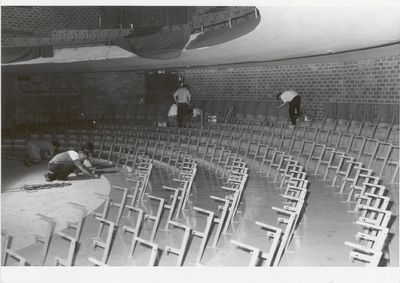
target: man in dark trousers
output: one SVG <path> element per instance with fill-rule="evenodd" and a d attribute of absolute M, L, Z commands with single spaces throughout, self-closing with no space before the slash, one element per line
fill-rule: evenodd
<path fill-rule="evenodd" d="M 296 119 L 297 119 L 301 116 L 300 107 L 301 101 L 301 97 L 296 92 L 292 90 L 288 90 L 277 94 L 277 98 L 279 101 L 279 99 L 285 102 L 281 105 L 277 107 L 279 109 L 286 105 L 288 105 L 289 109 L 289 114 L 291 121 L 292 125 L 288 127 L 292 127 L 296 125 Z"/>
<path fill-rule="evenodd" d="M 44 174 L 44 176 L 48 182 L 56 180 L 67 180 L 69 174 L 76 172 L 76 170 L 80 170 L 84 174 L 93 178 L 97 178 L 101 177 L 97 174 L 94 174 L 89 171 L 83 163 L 88 157 L 88 153 L 82 150 L 78 152 L 71 150 L 66 152 L 63 152 L 53 157 L 50 161 L 48 165 L 49 173 Z"/>
<path fill-rule="evenodd" d="M 183 84 L 183 86 L 176 91 L 173 95 L 174 101 L 178 104 L 177 117 L 178 126 L 182 128 L 186 115 L 187 115 L 188 105 L 190 105 L 191 97 L 189 90 L 189 86 L 185 84 Z"/>

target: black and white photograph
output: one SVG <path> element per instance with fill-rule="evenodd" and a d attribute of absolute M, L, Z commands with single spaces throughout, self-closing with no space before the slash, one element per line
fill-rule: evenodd
<path fill-rule="evenodd" d="M 396 283 L 400 281 L 399 252 L 400 0 L 348 1 L 189 1 L 141 2 L 137 1 L 49 2 L 14 2 L 6 0 L 1 6 L 1 283 L 25 282 L 225 282 L 362 283 L 375 282 Z"/>

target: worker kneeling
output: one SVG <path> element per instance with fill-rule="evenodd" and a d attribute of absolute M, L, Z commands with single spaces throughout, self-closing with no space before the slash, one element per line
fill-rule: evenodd
<path fill-rule="evenodd" d="M 48 182 L 56 180 L 66 180 L 70 174 L 75 172 L 78 176 L 78 170 L 84 174 L 93 178 L 97 178 L 101 177 L 97 174 L 91 173 L 83 163 L 88 159 L 88 153 L 82 150 L 78 152 L 71 150 L 66 152 L 61 153 L 53 157 L 50 161 L 48 165 L 49 173 L 44 174 L 44 176 Z"/>

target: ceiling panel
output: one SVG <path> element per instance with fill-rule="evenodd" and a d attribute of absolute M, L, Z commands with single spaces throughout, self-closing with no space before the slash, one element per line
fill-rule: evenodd
<path fill-rule="evenodd" d="M 8 74 L 20 74 L 82 72 L 89 72 L 119 70 L 146 70 L 153 69 L 190 68 L 280 60 L 293 58 L 332 54 L 348 51 L 392 44 L 400 42 L 400 6 L 398 1 L 390 1 L 390 5 L 384 5 L 385 1 L 378 1 L 381 5 L 316 5 L 257 6 L 260 12 L 261 20 L 256 29 L 246 35 L 223 44 L 195 50 L 183 50 L 180 57 L 168 60 L 157 60 L 140 58 L 117 47 L 111 48 L 107 46 L 100 47 L 64 49 L 56 53 L 54 58 L 41 58 L 30 61 L 7 65 L 2 65 L 2 72 Z"/>

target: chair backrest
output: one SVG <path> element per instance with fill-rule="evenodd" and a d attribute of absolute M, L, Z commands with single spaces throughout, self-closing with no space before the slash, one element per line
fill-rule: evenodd
<path fill-rule="evenodd" d="M 225 100 L 215 100 L 214 102 L 213 115 L 220 117 L 224 115 L 225 105 Z"/>
<path fill-rule="evenodd" d="M 259 102 L 257 101 L 248 101 L 245 111 L 245 120 L 252 121 L 255 119 L 256 114 L 257 106 Z"/>
<path fill-rule="evenodd" d="M 355 121 L 362 121 L 363 119 L 363 115 L 361 113 L 361 105 L 358 103 L 351 103 L 350 102 L 349 107 L 350 114 L 353 114 L 353 116 L 352 120 Z"/>
<path fill-rule="evenodd" d="M 158 116 L 157 111 L 158 107 L 157 104 L 150 104 L 146 106 L 148 107 L 147 108 L 146 113 L 147 117 L 151 117 L 155 119 Z"/>
<path fill-rule="evenodd" d="M 371 123 L 374 122 L 374 105 L 372 104 L 363 104 L 362 107 L 362 115 L 366 117 L 366 121 Z"/>
<path fill-rule="evenodd" d="M 378 104 L 377 107 L 377 114 L 380 118 L 380 122 L 385 123 L 390 123 L 391 121 L 391 105 L 389 104 Z"/>
<path fill-rule="evenodd" d="M 204 110 L 205 117 L 210 116 L 212 116 L 214 112 L 214 107 L 215 101 L 213 100 L 206 100 L 205 102 L 203 112 Z"/>
<path fill-rule="evenodd" d="M 394 120 L 394 124 L 399 125 L 399 119 L 400 113 L 399 104 L 395 104 L 391 105 L 390 115 L 393 120 L 393 116 L 395 118 Z"/>
<path fill-rule="evenodd" d="M 340 113 L 340 119 L 343 120 L 350 120 L 351 115 L 350 108 L 350 104 L 348 103 L 337 103 L 336 106 L 337 112 Z"/>
<path fill-rule="evenodd" d="M 275 101 L 270 101 L 270 103 L 268 109 L 267 115 L 273 117 L 274 117 L 278 115 L 278 111 L 277 107 L 281 105 L 282 103 L 282 102 L 274 100 Z"/>
<path fill-rule="evenodd" d="M 240 114 L 245 115 L 246 111 L 246 109 L 248 101 L 236 101 L 235 104 L 235 112 L 234 110 L 235 115 L 238 114 Z"/>
<path fill-rule="evenodd" d="M 143 103 L 141 104 L 139 104 L 136 112 L 136 119 L 144 119 L 146 116 L 147 108 L 145 104 Z"/>
<path fill-rule="evenodd" d="M 127 106 L 129 105 L 125 104 L 117 104 L 115 112 L 115 118 L 118 119 L 124 119 L 126 116 L 127 110 Z"/>
<path fill-rule="evenodd" d="M 204 110 L 205 100 L 202 100 L 194 99 L 191 104 L 193 108 L 197 108 L 203 110 Z"/>
<path fill-rule="evenodd" d="M 224 104 L 224 113 L 226 114 L 231 106 L 232 107 L 233 107 L 234 110 L 236 103 L 236 101 L 234 100 L 226 100 Z"/>
<path fill-rule="evenodd" d="M 327 102 L 329 103 L 325 103 L 323 107 L 327 118 L 336 120 L 337 116 L 337 103 L 333 102 Z"/>
<path fill-rule="evenodd" d="M 270 103 L 269 101 L 259 101 L 257 104 L 256 115 L 266 115 L 269 109 Z"/>
<path fill-rule="evenodd" d="M 169 109 L 171 105 L 164 103 L 162 104 L 158 104 L 157 107 L 157 113 L 158 117 L 167 117 Z"/>

